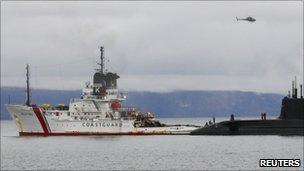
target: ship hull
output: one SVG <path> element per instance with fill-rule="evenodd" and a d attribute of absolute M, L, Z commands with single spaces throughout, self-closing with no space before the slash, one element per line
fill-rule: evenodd
<path fill-rule="evenodd" d="M 51 116 L 44 113 L 39 107 L 35 106 L 13 105 L 7 105 L 6 107 L 14 120 L 19 130 L 19 135 L 22 136 L 84 136 L 91 135 L 95 136 L 100 135 L 177 135 L 175 134 L 183 135 L 188 134 L 192 131 L 198 128 L 198 127 L 186 125 L 177 125 L 157 127 L 134 127 L 134 120 L 124 120 L 120 119 L 114 120 L 110 119 L 92 120 L 59 120 Z"/>
<path fill-rule="evenodd" d="M 297 119 L 290 120 L 273 119 L 269 120 L 241 120 L 229 121 L 225 121 L 212 125 L 208 126 L 195 130 L 190 133 L 192 135 L 298 135 L 303 136 L 304 134 L 304 120 L 295 120 Z"/>
<path fill-rule="evenodd" d="M 280 117 L 278 119 L 260 120 L 235 120 L 225 121 L 215 124 L 203 127 L 195 130 L 191 132 L 191 135 L 285 135 L 287 136 L 291 135 L 295 135 L 304 136 L 304 98 L 291 98 L 285 97 L 282 101 Z"/>
<path fill-rule="evenodd" d="M 166 132 L 168 133 L 162 132 L 150 132 L 152 133 L 146 132 L 119 132 L 115 133 L 99 132 L 68 132 L 56 133 L 52 133 L 46 134 L 38 132 L 19 132 L 19 136 L 124 136 L 131 135 L 136 136 L 140 136 L 157 135 L 176 135 L 178 134 Z M 177 135 L 188 135 L 189 133 L 183 133 L 179 134 Z"/>

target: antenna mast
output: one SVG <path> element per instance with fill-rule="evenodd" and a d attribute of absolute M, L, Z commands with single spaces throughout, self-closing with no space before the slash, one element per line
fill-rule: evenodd
<path fill-rule="evenodd" d="M 26 85 L 27 85 L 26 89 L 27 87 L 26 92 L 26 105 L 29 106 L 30 106 L 30 93 L 29 78 L 29 66 L 27 63 L 26 68 Z"/>
<path fill-rule="evenodd" d="M 103 74 L 104 74 L 104 48 L 102 45 L 100 48 L 101 55 L 100 58 L 101 62 L 97 64 L 101 65 L 100 66 L 100 73 Z"/>

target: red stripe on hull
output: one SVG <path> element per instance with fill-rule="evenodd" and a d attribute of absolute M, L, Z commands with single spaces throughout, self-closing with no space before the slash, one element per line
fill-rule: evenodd
<path fill-rule="evenodd" d="M 45 121 L 44 117 L 42 116 L 40 108 L 36 106 L 33 106 L 33 110 L 39 121 L 44 132 L 45 133 L 42 133 L 40 134 L 49 135 L 49 133 L 50 133 Z"/>
<path fill-rule="evenodd" d="M 120 135 L 132 135 L 136 136 L 143 135 L 143 136 L 148 135 L 174 135 L 176 134 L 168 133 L 153 133 L 135 132 L 117 133 L 108 133 L 102 132 L 104 133 L 82 132 L 69 132 L 53 133 L 49 133 L 47 134 L 39 132 L 19 132 L 19 135 L 22 136 L 88 136 L 105 135 L 111 135 L 115 136 Z"/>

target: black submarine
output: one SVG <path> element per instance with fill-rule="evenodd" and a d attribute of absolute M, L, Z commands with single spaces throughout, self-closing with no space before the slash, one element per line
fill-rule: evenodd
<path fill-rule="evenodd" d="M 303 89 L 303 85 L 300 85 L 300 97 L 298 97 L 296 82 L 296 80 L 292 82 L 292 94 L 289 92 L 287 96 L 282 99 L 281 110 L 279 117 L 276 119 L 266 119 L 266 113 L 261 113 L 261 119 L 247 120 L 235 120 L 233 115 L 231 115 L 230 120 L 217 123 L 206 124 L 204 127 L 195 130 L 190 133 L 190 135 L 288 135 L 295 135 L 304 136 L 304 106 Z"/>

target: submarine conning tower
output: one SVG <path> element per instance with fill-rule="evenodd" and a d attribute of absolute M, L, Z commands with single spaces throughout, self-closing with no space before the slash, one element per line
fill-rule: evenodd
<path fill-rule="evenodd" d="M 102 45 L 100 48 L 100 54 L 101 52 L 100 58 L 101 62 L 97 64 L 101 66 L 100 67 L 98 70 L 97 68 L 93 78 L 93 95 L 99 95 L 103 96 L 106 95 L 106 90 L 109 89 L 117 89 L 117 79 L 120 77 L 115 73 L 109 72 L 105 72 L 105 68 L 104 61 L 105 60 L 104 53 L 104 48 Z"/>
<path fill-rule="evenodd" d="M 286 120 L 291 119 L 295 119 L 304 120 L 304 106 L 303 89 L 303 85 L 300 85 L 300 95 L 298 98 L 298 92 L 296 79 L 296 77 L 294 81 L 292 81 L 292 94 L 288 93 L 288 96 L 283 98 L 282 102 L 281 111 L 279 118 L 280 119 Z"/>

